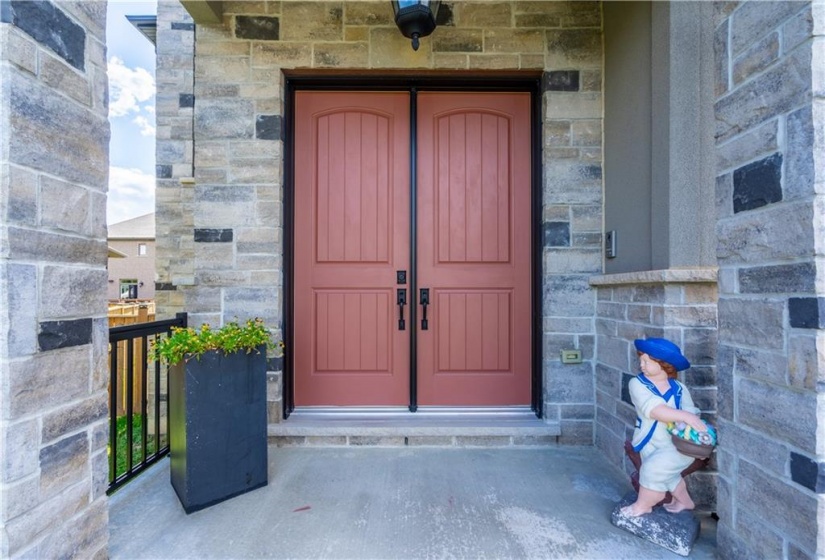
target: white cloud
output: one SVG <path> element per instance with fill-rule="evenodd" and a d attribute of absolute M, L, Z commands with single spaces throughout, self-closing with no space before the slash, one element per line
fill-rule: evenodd
<path fill-rule="evenodd" d="M 155 114 L 155 106 L 153 105 L 145 105 L 144 107 L 143 105 L 143 110 L 151 114 Z"/>
<path fill-rule="evenodd" d="M 111 224 L 149 213 L 154 212 L 155 177 L 138 169 L 117 167 L 109 167 L 109 188 L 107 206 L 107 223 Z"/>
<path fill-rule="evenodd" d="M 153 122 L 150 122 L 150 120 L 143 116 L 137 116 L 132 122 L 138 125 L 140 129 L 140 134 L 144 136 L 154 136 L 156 130 Z"/>
<path fill-rule="evenodd" d="M 113 56 L 108 60 L 108 70 L 110 93 L 109 117 L 119 117 L 134 112 L 140 112 L 139 104 L 152 98 L 155 94 L 155 79 L 146 69 L 140 67 L 128 68 L 120 58 Z"/>

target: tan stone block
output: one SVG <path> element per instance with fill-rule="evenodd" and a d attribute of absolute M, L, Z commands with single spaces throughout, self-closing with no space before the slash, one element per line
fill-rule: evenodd
<path fill-rule="evenodd" d="M 310 67 L 312 59 L 312 48 L 309 44 L 297 42 L 279 42 L 277 43 L 258 43 L 253 45 L 252 56 L 252 67 L 283 67 L 287 68 L 306 67 Z"/>
<path fill-rule="evenodd" d="M 343 8 L 341 2 L 288 2 L 282 5 L 280 23 L 280 34 L 282 41 L 340 41 L 343 37 Z"/>
<path fill-rule="evenodd" d="M 434 68 L 441 69 L 465 69 L 469 67 L 468 56 L 465 54 L 443 53 L 433 53 Z"/>
<path fill-rule="evenodd" d="M 462 1 L 453 3 L 453 15 L 457 27 L 512 27 L 512 17 L 511 4 L 508 2 L 476 2 Z"/>
<path fill-rule="evenodd" d="M 228 163 L 228 146 L 226 141 L 200 141 L 197 145 L 195 152 L 195 163 L 196 167 L 225 167 Z"/>
<path fill-rule="evenodd" d="M 545 155 L 545 161 L 549 161 L 561 159 L 578 159 L 580 155 L 579 149 L 573 148 L 555 148 L 553 149 L 545 149 L 544 153 Z"/>
<path fill-rule="evenodd" d="M 484 34 L 484 49 L 486 53 L 540 53 L 544 52 L 545 44 L 544 32 L 537 30 L 487 30 Z"/>
<path fill-rule="evenodd" d="M 422 39 L 418 51 L 413 50 L 409 39 L 403 37 L 396 28 L 373 28 L 370 33 L 370 68 L 427 68 L 432 66 L 431 54 L 432 42 L 430 37 Z"/>
<path fill-rule="evenodd" d="M 718 284 L 684 284 L 684 304 L 714 304 L 718 299 Z"/>
<path fill-rule="evenodd" d="M 580 85 L 580 91 L 585 92 L 600 92 L 602 89 L 602 74 L 600 69 L 593 69 L 591 70 L 583 70 L 579 73 L 581 78 Z"/>
<path fill-rule="evenodd" d="M 241 84 L 239 88 L 239 93 L 240 97 L 253 99 L 268 98 L 274 98 L 279 97 L 279 88 L 277 84 L 267 83 L 250 83 L 246 84 Z"/>
<path fill-rule="evenodd" d="M 468 55 L 470 69 L 513 69 L 518 68 L 519 60 L 519 56 L 514 54 L 490 55 L 481 54 L 483 55 Z"/>
<path fill-rule="evenodd" d="M 471 30 L 467 29 L 450 29 L 443 32 L 434 34 L 432 40 L 432 48 L 434 52 L 482 52 L 484 45 L 484 39 L 482 30 L 476 29 Z"/>
<path fill-rule="evenodd" d="M 545 69 L 545 60 L 543 54 L 526 54 L 524 55 L 520 55 L 520 69 Z"/>
<path fill-rule="evenodd" d="M 228 40 L 226 41 L 204 42 L 198 42 L 196 46 L 197 56 L 250 56 L 251 42 L 244 40 Z"/>
<path fill-rule="evenodd" d="M 26 34 L 10 25 L 0 28 L 0 49 L 9 62 L 33 74 L 37 73 L 37 44 Z"/>
<path fill-rule="evenodd" d="M 547 50 L 547 62 L 548 68 L 555 69 L 586 66 L 595 67 L 600 67 L 602 63 L 602 48 L 601 33 L 599 29 L 570 29 L 566 30 L 546 30 Z"/>
<path fill-rule="evenodd" d="M 545 118 L 552 119 L 599 118 L 601 114 L 602 102 L 600 93 L 578 93 L 556 92 L 547 92 L 545 95 Z"/>
<path fill-rule="evenodd" d="M 528 0 L 524 1 L 518 1 L 514 3 L 513 10 L 515 14 L 548 14 L 559 15 L 566 14 L 570 12 L 569 2 L 565 1 L 551 0 L 540 1 L 534 0 Z"/>
<path fill-rule="evenodd" d="M 250 59 L 245 56 L 232 57 L 210 56 L 198 56 L 195 60 L 195 75 L 198 80 L 207 80 L 213 83 L 235 83 L 248 81 L 250 76 Z"/>
<path fill-rule="evenodd" d="M 553 120 L 545 122 L 544 128 L 544 142 L 545 146 L 569 146 L 571 138 L 571 122 L 567 120 Z"/>
<path fill-rule="evenodd" d="M 346 26 L 344 29 L 344 40 L 348 42 L 361 42 L 368 41 L 370 28 L 366 26 Z"/>
<path fill-rule="evenodd" d="M 238 140 L 229 142 L 229 153 L 233 162 L 240 158 L 260 158 L 269 160 L 271 163 L 281 152 L 281 142 L 266 140 Z"/>
<path fill-rule="evenodd" d="M 278 176 L 279 170 L 271 159 L 237 159 L 230 163 L 228 182 L 232 184 L 267 183 L 273 182 L 274 178 Z"/>
<path fill-rule="evenodd" d="M 320 68 L 363 68 L 367 66 L 369 61 L 369 51 L 367 43 L 316 43 L 314 48 L 313 63 L 313 67 Z"/>
<path fill-rule="evenodd" d="M 255 107 L 256 113 L 263 114 L 279 114 L 283 112 L 282 101 L 277 98 L 271 98 L 267 99 L 259 99 L 255 101 Z"/>
<path fill-rule="evenodd" d="M 541 13 L 537 14 L 515 14 L 515 26 L 519 28 L 557 28 L 561 26 L 561 16 L 556 14 L 546 14 Z"/>
<path fill-rule="evenodd" d="M 562 16 L 561 21 L 562 28 L 597 28 L 601 26 L 601 14 L 596 11 L 583 11 L 581 12 L 576 12 L 570 15 Z M 585 1 L 580 4 L 587 4 Z M 597 4 L 595 1 L 590 4 Z"/>
<path fill-rule="evenodd" d="M 571 137 L 572 145 L 577 146 L 596 146 L 601 145 L 602 136 L 601 119 L 583 119 L 572 122 L 571 131 Z"/>
<path fill-rule="evenodd" d="M 85 76 L 79 73 L 73 68 L 56 57 L 48 55 L 44 49 L 40 55 L 39 77 L 47 85 L 87 106 L 91 106 L 91 87 Z"/>
<path fill-rule="evenodd" d="M 368 26 L 385 25 L 394 25 L 394 16 L 391 3 L 383 1 L 352 1 L 344 2 L 344 23 L 347 25 L 364 25 Z"/>

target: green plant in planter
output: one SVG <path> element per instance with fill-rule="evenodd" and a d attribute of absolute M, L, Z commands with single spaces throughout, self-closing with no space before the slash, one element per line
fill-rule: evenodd
<path fill-rule="evenodd" d="M 155 339 L 151 351 L 152 358 L 170 364 L 175 364 L 195 358 L 199 359 L 208 350 L 218 350 L 230 355 L 241 350 L 248 354 L 257 351 L 262 344 L 279 356 L 283 353 L 283 343 L 273 341 L 271 332 L 260 318 L 248 319 L 243 326 L 236 322 L 231 322 L 216 330 L 212 329 L 209 324 L 203 324 L 200 329 L 173 327 L 172 334 L 167 337 Z"/>

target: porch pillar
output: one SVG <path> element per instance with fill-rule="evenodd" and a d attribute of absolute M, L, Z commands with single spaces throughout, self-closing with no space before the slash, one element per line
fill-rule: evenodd
<path fill-rule="evenodd" d="M 107 70 L 105 56 L 106 2 L 5 2 L 0 3 L 0 250 L 0 557 L 105 557 L 108 543 L 107 476 L 107 345 L 106 292 L 107 286 L 106 197 L 108 174 Z"/>
<path fill-rule="evenodd" d="M 715 90 L 719 288 L 718 407 L 720 433 L 718 495 L 720 557 L 814 558 L 825 553 L 825 358 L 825 263 L 823 259 L 825 170 L 822 155 L 825 151 L 825 61 L 825 6 L 821 2 L 747 2 L 715 4 Z"/>

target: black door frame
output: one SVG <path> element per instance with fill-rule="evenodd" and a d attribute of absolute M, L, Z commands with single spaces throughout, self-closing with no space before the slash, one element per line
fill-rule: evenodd
<path fill-rule="evenodd" d="M 542 350 L 542 273 L 541 212 L 542 200 L 541 177 L 541 88 L 542 78 L 540 72 L 509 72 L 498 74 L 459 73 L 448 75 L 428 74 L 414 78 L 397 74 L 381 75 L 367 74 L 363 75 L 286 73 L 285 78 L 284 125 L 283 129 L 284 151 L 283 161 L 284 169 L 284 235 L 283 264 L 284 316 L 281 328 L 286 349 L 293 348 L 292 328 L 294 317 L 293 283 L 294 265 L 294 95 L 299 90 L 342 91 L 405 91 L 410 93 L 411 99 L 410 123 L 411 203 L 409 293 L 414 297 L 417 293 L 416 278 L 416 174 L 417 156 L 415 143 L 416 125 L 416 94 L 421 91 L 512 92 L 529 92 L 531 96 L 531 240 L 532 244 L 531 267 L 531 339 L 532 357 L 531 408 L 540 419 L 543 415 Z M 284 359 L 282 372 L 283 388 L 283 417 L 287 418 L 294 409 L 294 371 L 290 359 Z M 418 409 L 416 379 L 417 365 L 415 329 L 410 329 L 410 411 L 414 412 Z M 409 305 L 409 324 L 417 325 L 417 305 Z"/>

